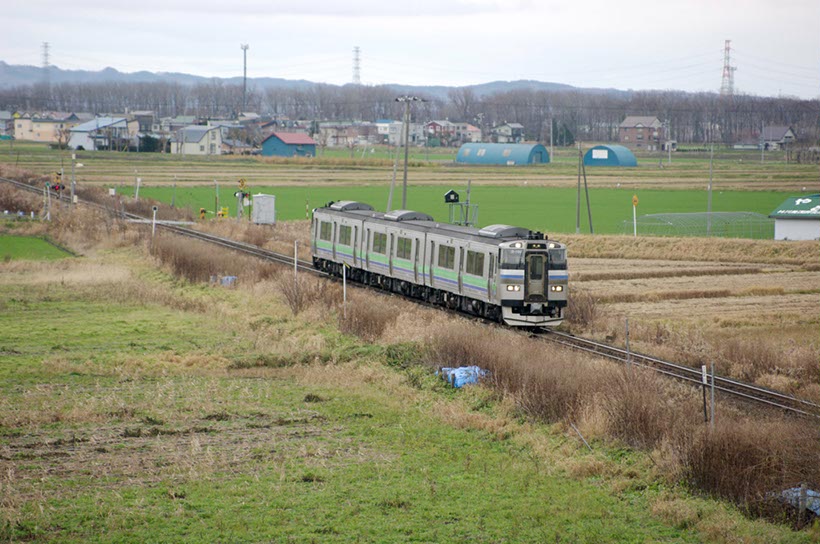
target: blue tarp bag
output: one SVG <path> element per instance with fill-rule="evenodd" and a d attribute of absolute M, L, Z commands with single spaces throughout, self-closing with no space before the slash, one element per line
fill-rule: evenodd
<path fill-rule="evenodd" d="M 457 367 L 458 368 L 447 367 L 441 369 L 441 376 L 445 379 L 455 388 L 460 388 L 466 385 L 477 383 L 479 379 L 487 375 L 487 371 L 477 366 L 473 366 Z"/>

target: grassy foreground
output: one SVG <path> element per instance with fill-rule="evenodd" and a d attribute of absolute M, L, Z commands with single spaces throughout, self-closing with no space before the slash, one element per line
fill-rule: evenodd
<path fill-rule="evenodd" d="M 0 389 L 0 538 L 5 541 L 100 542 L 420 541 L 425 542 L 666 542 L 731 541 L 759 533 L 767 541 L 805 541 L 801 536 L 758 522 L 745 522 L 707 501 L 677 498 L 645 475 L 645 459 L 621 449 L 585 453 L 579 441 L 521 421 L 498 422 L 504 409 L 485 388 L 455 392 L 420 367 L 397 371 L 384 365 L 396 356 L 391 346 L 370 345 L 341 334 L 321 311 L 293 317 L 270 282 L 246 289 L 229 290 L 177 282 L 128 251 L 116 251 L 62 265 L 60 286 L 42 281 L 53 273 L 50 263 L 7 263 L 0 277 L 0 350 L 4 354 Z"/>
<path fill-rule="evenodd" d="M 0 234 L 0 259 L 5 260 L 21 259 L 34 260 L 51 260 L 64 258 L 70 256 L 70 254 L 43 239 L 24 236 L 20 236 Z"/>

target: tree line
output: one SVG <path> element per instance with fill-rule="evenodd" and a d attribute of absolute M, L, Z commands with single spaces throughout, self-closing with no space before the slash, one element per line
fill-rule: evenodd
<path fill-rule="evenodd" d="M 820 105 L 819 101 L 785 97 L 762 97 L 742 94 L 728 98 L 712 93 L 689 93 L 681 91 L 636 91 L 622 92 L 567 90 L 556 91 L 514 90 L 479 96 L 469 87 L 451 89 L 446 98 L 420 95 L 426 101 L 413 104 L 413 119 L 419 122 L 441 119 L 474 124 L 487 133 L 493 126 L 514 122 L 522 124 L 528 139 L 549 142 L 551 132 L 556 146 L 576 140 L 591 141 L 617 141 L 618 125 L 628 115 L 656 116 L 668 125 L 671 138 L 686 144 L 729 143 L 754 138 L 765 124 L 791 126 L 802 144 L 816 145 L 820 137 Z M 215 79 L 209 82 L 192 85 L 168 82 L 122 83 L 116 82 L 39 84 L 0 89 L 0 109 L 19 111 L 42 111 L 89 112 L 99 114 L 151 109 L 159 117 L 191 115 L 201 118 L 221 118 L 235 116 L 243 107 L 243 87 Z M 389 86 L 334 85 L 317 84 L 302 88 L 268 87 L 247 89 L 245 110 L 282 118 L 322 121 L 374 121 L 378 119 L 402 119 L 404 105 L 394 101 L 399 93 Z"/>

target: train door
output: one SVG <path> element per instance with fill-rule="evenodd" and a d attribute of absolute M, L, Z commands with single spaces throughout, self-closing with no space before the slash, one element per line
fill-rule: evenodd
<path fill-rule="evenodd" d="M 414 283 L 419 284 L 418 272 L 419 252 L 419 246 L 421 245 L 421 241 L 417 239 L 412 239 L 415 246 L 415 250 L 413 263 L 414 277 Z"/>
<path fill-rule="evenodd" d="M 435 242 L 431 240 L 430 244 L 430 248 L 429 269 L 428 269 L 430 285 L 434 287 L 434 268 Z"/>
<path fill-rule="evenodd" d="M 546 300 L 546 290 L 547 286 L 546 277 L 546 255 L 537 253 L 531 253 L 526 256 L 525 298 L 528 300 Z"/>
<path fill-rule="evenodd" d="M 353 266 L 356 267 L 357 265 L 357 259 L 358 237 L 358 226 L 354 226 L 353 229 Z"/>
<path fill-rule="evenodd" d="M 495 258 L 495 254 L 489 253 L 489 262 L 487 276 L 487 296 L 489 300 L 493 297 L 492 288 L 494 280 L 494 276 Z"/>
<path fill-rule="evenodd" d="M 333 223 L 332 234 L 331 238 L 332 252 L 333 259 L 336 260 L 336 245 L 338 228 L 338 224 L 334 222 Z"/>
<path fill-rule="evenodd" d="M 391 233 L 389 239 L 388 255 L 389 269 L 389 274 L 392 278 L 393 274 L 393 262 L 394 240 L 394 235 L 395 234 Z"/>
<path fill-rule="evenodd" d="M 367 228 L 366 233 L 364 247 L 364 254 L 365 258 L 366 268 L 368 271 L 370 268 L 370 261 L 369 257 L 370 253 L 370 236 L 371 230 Z"/>
<path fill-rule="evenodd" d="M 459 251 L 459 261 L 457 271 L 458 269 L 458 290 L 461 294 L 463 290 L 463 278 L 464 256 L 464 248 L 460 246 Z"/>

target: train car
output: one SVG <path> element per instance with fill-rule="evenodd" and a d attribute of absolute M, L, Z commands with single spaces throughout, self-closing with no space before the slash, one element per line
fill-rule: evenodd
<path fill-rule="evenodd" d="M 557 326 L 563 320 L 568 296 L 568 277 L 565 245 L 523 228 L 506 225 L 492 225 L 481 229 L 438 223 L 426 214 L 409 210 L 397 210 L 382 214 L 363 202 L 339 201 L 314 210 L 311 231 L 313 264 L 318 269 L 341 276 L 343 267 L 349 279 L 515 326 L 530 327 Z"/>

